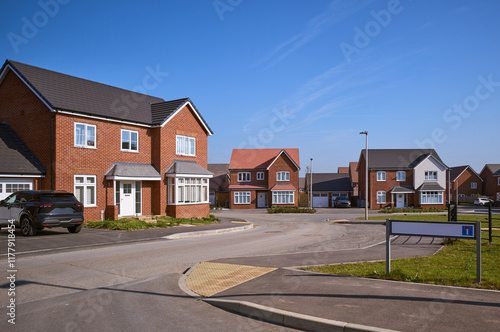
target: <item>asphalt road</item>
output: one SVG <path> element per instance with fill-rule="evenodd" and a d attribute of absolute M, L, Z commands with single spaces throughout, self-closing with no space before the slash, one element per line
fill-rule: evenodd
<path fill-rule="evenodd" d="M 37 251 L 15 256 L 15 279 L 16 326 L 24 330 L 46 330 L 69 331 L 110 330 L 133 331 L 141 329 L 186 331 L 201 330 L 234 331 L 283 331 L 287 329 L 230 314 L 188 297 L 178 289 L 177 282 L 184 271 L 198 262 L 272 255 L 291 257 L 296 254 L 338 251 L 337 259 L 342 259 L 342 252 L 353 254 L 349 249 L 357 249 L 371 246 L 385 240 L 385 226 L 376 224 L 340 224 L 329 221 L 352 219 L 363 214 L 362 209 L 324 210 L 314 215 L 270 215 L 262 211 L 250 212 L 218 211 L 218 215 L 230 219 L 234 218 L 245 219 L 254 223 L 256 228 L 248 231 L 204 237 L 168 240 L 156 236 L 148 240 L 137 242 L 113 242 L 120 232 L 89 230 L 80 234 L 58 233 L 38 237 L 16 238 L 16 244 L 39 246 Z M 9 284 L 5 277 L 8 269 L 6 256 L 0 256 L 0 269 L 4 283 L 0 283 L 0 312 L 5 312 L 0 317 L 0 331 L 13 330 L 6 317 L 8 301 L 13 297 L 8 295 Z M 79 245 L 69 250 L 41 251 L 45 242 L 47 247 L 58 241 L 70 241 L 74 235 Z M 94 239 L 110 237 L 110 245 L 103 245 L 102 241 L 85 247 L 81 246 L 82 237 L 77 235 L 84 235 Z M 0 253 L 6 252 L 6 240 L 0 241 Z"/>

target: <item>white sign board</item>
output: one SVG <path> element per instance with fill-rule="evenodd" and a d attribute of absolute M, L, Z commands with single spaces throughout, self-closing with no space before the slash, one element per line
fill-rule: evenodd
<path fill-rule="evenodd" d="M 391 232 L 392 234 L 403 235 L 428 236 L 441 237 L 466 238 L 475 239 L 474 224 L 454 223 L 446 223 L 418 222 L 414 222 L 392 221 L 392 227 Z"/>

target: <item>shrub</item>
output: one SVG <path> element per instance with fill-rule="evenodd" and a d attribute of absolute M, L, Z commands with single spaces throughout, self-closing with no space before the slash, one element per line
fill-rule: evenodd
<path fill-rule="evenodd" d="M 316 213 L 316 209 L 302 208 L 295 206 L 284 206 L 278 207 L 273 205 L 272 207 L 267 209 L 268 213 Z"/>

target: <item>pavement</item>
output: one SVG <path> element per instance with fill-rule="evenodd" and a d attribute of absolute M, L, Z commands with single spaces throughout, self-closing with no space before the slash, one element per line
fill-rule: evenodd
<path fill-rule="evenodd" d="M 187 271 L 179 281 L 180 288 L 190 295 L 222 309 L 259 320 L 305 331 L 500 331 L 500 292 L 467 288 L 451 287 L 331 275 L 302 271 L 292 267 L 380 260 L 385 260 L 385 242 L 365 248 L 348 250 L 224 259 L 211 262 L 203 262 Z M 409 237 L 399 236 L 391 241 L 392 257 L 397 258 L 432 255 L 442 247 L 440 239 Z"/>

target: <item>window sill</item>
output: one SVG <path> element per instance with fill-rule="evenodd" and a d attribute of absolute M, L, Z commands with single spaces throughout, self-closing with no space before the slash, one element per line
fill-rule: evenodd
<path fill-rule="evenodd" d="M 75 148 L 79 148 L 90 149 L 97 149 L 97 147 L 93 146 L 86 146 L 74 145 Z"/>

